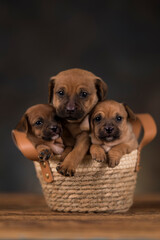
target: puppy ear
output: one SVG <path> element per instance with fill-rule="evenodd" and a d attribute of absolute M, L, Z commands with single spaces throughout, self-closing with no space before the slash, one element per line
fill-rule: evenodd
<path fill-rule="evenodd" d="M 49 104 L 53 104 L 53 96 L 55 81 L 55 76 L 53 76 L 52 78 L 51 76 L 48 86 L 48 91 L 49 89 L 48 96 L 48 102 Z"/>
<path fill-rule="evenodd" d="M 128 114 L 128 118 L 134 120 L 136 120 L 136 115 L 135 114 L 130 108 L 127 104 L 123 103 L 123 105 L 125 109 Z"/>
<path fill-rule="evenodd" d="M 80 129 L 83 131 L 89 131 L 90 129 L 89 119 L 89 115 L 87 115 L 83 120 L 80 125 Z"/>
<path fill-rule="evenodd" d="M 98 98 L 99 98 L 99 101 L 102 101 L 106 99 L 108 88 L 107 84 L 100 78 L 98 76 L 96 79 L 95 87 L 96 86 Z"/>
<path fill-rule="evenodd" d="M 17 124 L 16 129 L 17 130 L 22 132 L 26 132 L 27 134 L 28 130 L 28 126 L 29 128 L 28 123 L 28 119 L 27 114 L 24 114 L 19 123 Z"/>
<path fill-rule="evenodd" d="M 93 123 L 93 117 L 91 117 L 90 120 L 90 128 L 93 133 L 93 126 L 94 128 Z"/>
<path fill-rule="evenodd" d="M 89 115 L 89 124 L 91 132 L 93 131 L 93 126 L 94 128 L 93 123 L 93 109 L 92 109 Z"/>

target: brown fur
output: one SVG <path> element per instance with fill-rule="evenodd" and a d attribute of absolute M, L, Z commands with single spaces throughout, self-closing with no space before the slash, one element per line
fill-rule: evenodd
<path fill-rule="evenodd" d="M 59 74 L 51 78 L 49 85 L 49 103 L 53 104 L 56 110 L 57 115 L 63 119 L 63 126 L 68 130 L 70 134 L 75 140 L 75 144 L 73 149 L 66 157 L 61 165 L 57 167 L 57 171 L 62 174 L 68 176 L 73 176 L 78 165 L 83 159 L 89 148 L 90 139 L 87 132 L 83 131 L 80 126 L 84 119 L 87 115 L 97 103 L 97 102 L 105 99 L 107 91 L 107 86 L 103 80 L 96 76 L 92 73 L 84 70 L 78 69 L 71 69 L 59 73 Z M 63 96 L 58 95 L 63 92 Z M 87 96 L 83 96 L 84 92 Z M 70 137 L 68 135 L 68 140 Z"/>
<path fill-rule="evenodd" d="M 107 160 L 110 167 L 114 167 L 119 164 L 120 159 L 124 154 L 129 153 L 133 150 L 137 148 L 138 144 L 135 136 L 132 130 L 131 125 L 128 120 L 131 119 L 135 119 L 135 116 L 132 110 L 126 105 L 117 102 L 112 100 L 106 100 L 106 101 L 99 103 L 95 108 L 91 116 L 90 122 L 91 126 L 91 140 L 92 144 L 90 148 L 90 152 L 92 156 L 92 158 L 98 161 L 103 161 Z M 122 120 L 117 120 L 120 119 Z"/>
<path fill-rule="evenodd" d="M 41 161 L 48 160 L 53 154 L 53 153 L 57 154 L 61 154 L 63 152 L 64 148 L 61 137 L 62 133 L 62 129 L 61 124 L 56 118 L 55 110 L 52 105 L 46 104 L 39 104 L 33 106 L 28 109 L 27 110 L 18 124 L 16 128 L 17 130 L 21 131 L 26 132 L 28 139 L 30 140 L 37 150 L 39 154 L 39 158 Z"/>

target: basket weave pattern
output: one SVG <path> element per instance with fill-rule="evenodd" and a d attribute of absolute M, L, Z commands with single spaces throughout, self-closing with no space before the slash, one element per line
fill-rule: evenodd
<path fill-rule="evenodd" d="M 84 159 L 83 163 L 77 168 L 76 173 L 74 177 L 65 177 L 56 172 L 56 167 L 59 160 L 50 160 L 50 166 L 54 177 L 54 181 L 52 183 L 48 183 L 44 181 L 39 163 L 38 162 L 34 162 L 38 178 L 41 184 L 45 199 L 49 207 L 53 210 L 68 212 L 125 212 L 129 209 L 133 202 L 133 196 L 136 183 L 137 172 L 135 172 L 135 168 L 137 160 L 137 156 L 138 150 L 134 150 L 129 154 L 124 155 L 121 159 L 119 165 L 113 169 L 108 167 L 106 163 L 99 163 L 88 158 Z"/>

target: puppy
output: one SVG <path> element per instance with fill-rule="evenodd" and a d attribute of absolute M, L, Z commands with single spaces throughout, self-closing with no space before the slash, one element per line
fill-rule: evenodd
<path fill-rule="evenodd" d="M 61 154 L 64 150 L 64 146 L 61 138 L 62 132 L 62 128 L 61 124 L 57 118 L 55 113 L 55 109 L 51 105 L 47 104 L 40 104 L 32 106 L 28 109 L 27 110 L 18 124 L 16 128 L 19 132 L 20 131 L 26 132 L 28 138 L 32 143 L 34 145 L 38 152 L 40 161 L 44 161 L 47 160 L 53 156 L 53 152 L 55 154 Z"/>
<path fill-rule="evenodd" d="M 106 97 L 107 90 L 107 86 L 105 82 L 100 78 L 96 76 L 92 73 L 84 70 L 78 69 L 71 69 L 59 73 L 59 74 L 51 78 L 49 84 L 49 103 L 55 107 L 57 115 L 63 119 L 63 125 L 68 131 L 70 135 L 66 139 L 66 141 L 70 139 L 71 135 L 75 141 L 74 148 L 67 156 L 61 164 L 57 167 L 57 171 L 63 175 L 68 176 L 73 176 L 78 165 L 83 159 L 89 148 L 90 141 L 89 136 L 87 130 L 90 130 L 87 128 L 83 128 L 84 124 L 82 123 L 87 122 L 87 116 L 89 113 L 98 102 L 104 100 Z"/>
<path fill-rule="evenodd" d="M 137 140 L 132 130 L 131 124 L 129 123 L 129 119 L 135 120 L 136 116 L 128 106 L 118 102 L 111 100 L 107 100 L 97 104 L 92 114 L 90 119 L 91 129 L 91 140 L 92 144 L 90 148 L 90 153 L 93 159 L 100 162 L 107 160 L 109 167 L 113 168 L 118 165 L 121 157 L 125 154 L 129 153 L 133 150 L 137 148 L 138 146 Z"/>

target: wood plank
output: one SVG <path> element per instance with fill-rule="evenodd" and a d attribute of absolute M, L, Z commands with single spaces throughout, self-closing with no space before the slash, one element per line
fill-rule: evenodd
<path fill-rule="evenodd" d="M 126 213 L 121 214 L 93 213 L 72 213 L 52 212 L 46 205 L 43 197 L 38 195 L 20 194 L 0 194 L 0 238 L 13 239 L 17 238 L 22 239 L 28 238 L 35 239 L 35 238 L 42 239 L 56 239 L 60 238 L 67 239 L 90 239 L 88 238 L 96 239 L 100 238 L 119 239 L 129 238 L 150 239 L 160 239 L 160 195 L 148 196 L 140 196 L 135 198 L 135 202 L 132 208 Z"/>

